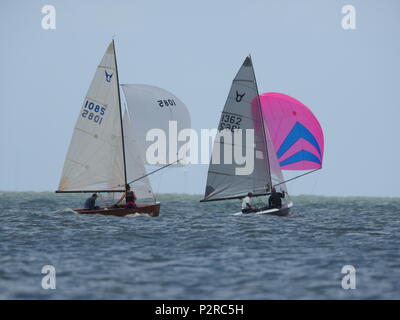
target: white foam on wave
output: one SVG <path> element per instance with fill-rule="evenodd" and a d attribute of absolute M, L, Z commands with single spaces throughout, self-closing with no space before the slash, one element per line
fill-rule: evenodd
<path fill-rule="evenodd" d="M 66 213 L 72 213 L 77 214 L 79 213 L 70 208 L 66 208 L 64 209 L 58 210 L 51 213 L 59 214 Z"/>
<path fill-rule="evenodd" d="M 148 214 L 138 213 L 134 213 L 132 214 L 128 214 L 124 217 L 129 217 L 133 218 L 140 217 L 150 217 L 150 215 Z"/>

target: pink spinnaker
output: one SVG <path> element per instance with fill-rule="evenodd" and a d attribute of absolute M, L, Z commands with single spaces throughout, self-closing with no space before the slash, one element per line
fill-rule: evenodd
<path fill-rule="evenodd" d="M 317 119 L 308 107 L 299 101 L 287 95 L 279 93 L 265 93 L 260 95 L 261 106 L 265 125 L 267 126 L 281 168 L 287 170 L 309 170 L 318 169 L 322 167 L 324 147 L 324 139 L 322 129 Z"/>

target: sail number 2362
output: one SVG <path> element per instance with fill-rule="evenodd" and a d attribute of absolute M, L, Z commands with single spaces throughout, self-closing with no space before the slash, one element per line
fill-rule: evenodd
<path fill-rule="evenodd" d="M 103 120 L 103 116 L 105 115 L 106 108 L 94 103 L 89 101 L 90 100 L 86 100 L 81 116 L 86 119 L 91 120 L 98 124 L 101 124 Z"/>

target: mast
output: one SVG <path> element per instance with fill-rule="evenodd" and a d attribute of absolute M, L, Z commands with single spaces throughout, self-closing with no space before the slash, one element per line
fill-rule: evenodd
<path fill-rule="evenodd" d="M 118 72 L 117 61 L 116 56 L 114 38 L 112 41 L 113 45 L 115 64 L 116 76 L 117 84 L 118 100 L 120 115 L 121 132 L 122 146 L 123 159 L 124 171 L 124 177 L 125 185 L 122 187 L 126 188 L 127 180 L 126 165 L 125 146 L 124 137 L 123 120 L 120 93 L 119 79 Z"/>
<path fill-rule="evenodd" d="M 269 192 L 272 187 L 271 170 L 269 159 L 267 142 L 265 134 L 265 129 L 262 111 L 261 108 L 261 102 L 260 100 L 258 87 L 253 64 L 250 53 L 249 55 L 250 61 L 251 61 L 251 65 L 255 83 L 257 94 L 258 105 L 258 109 L 261 121 L 262 126 L 262 130 L 263 138 L 265 142 L 265 146 L 266 158 L 268 164 L 269 172 L 269 190 L 266 191 Z"/>

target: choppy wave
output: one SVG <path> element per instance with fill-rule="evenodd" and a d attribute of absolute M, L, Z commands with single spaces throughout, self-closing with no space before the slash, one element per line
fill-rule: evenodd
<path fill-rule="evenodd" d="M 138 214 L 121 218 L 99 215 L 78 215 L 71 208 L 82 207 L 85 195 L 24 192 L 0 192 L 1 219 L 0 230 L 0 299 L 37 299 L 314 299 L 400 299 L 400 293 L 400 238 L 400 198 L 386 198 L 297 196 L 292 198 L 294 206 L 288 218 L 252 214 L 234 215 L 240 211 L 240 202 L 236 200 L 220 202 L 200 203 L 201 195 L 185 195 L 165 194 L 157 196 L 161 204 L 161 216 L 153 218 Z M 340 284 L 344 275 L 340 272 L 345 264 L 356 267 L 356 290 L 344 290 Z M 41 271 L 44 265 L 53 265 L 56 270 L 56 290 L 43 290 L 41 284 L 43 275 Z"/>

